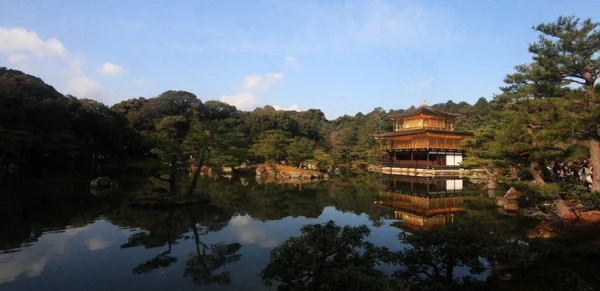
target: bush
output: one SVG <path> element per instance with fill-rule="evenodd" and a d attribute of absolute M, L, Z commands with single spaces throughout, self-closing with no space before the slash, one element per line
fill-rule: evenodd
<path fill-rule="evenodd" d="M 576 176 L 572 176 L 565 180 L 560 182 L 559 185 L 561 189 L 561 193 L 560 193 L 563 198 L 572 200 L 583 205 L 585 209 L 600 209 L 600 192 L 590 192 L 586 184 L 579 181 Z"/>
<path fill-rule="evenodd" d="M 554 199 L 559 196 L 561 192 L 561 188 L 557 183 L 538 184 L 531 181 L 520 181 L 513 184 L 516 190 L 520 191 L 531 201 L 541 201 Z"/>
<path fill-rule="evenodd" d="M 599 210 L 600 208 L 600 192 L 586 192 L 579 197 L 579 201 L 586 209 L 593 210 Z"/>

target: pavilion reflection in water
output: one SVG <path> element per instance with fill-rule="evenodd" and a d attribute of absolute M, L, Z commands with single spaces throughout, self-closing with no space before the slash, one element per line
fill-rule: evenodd
<path fill-rule="evenodd" d="M 380 192 L 379 199 L 373 203 L 378 207 L 383 207 L 393 211 L 393 218 L 401 220 L 399 222 L 395 222 L 391 225 L 401 228 L 414 229 L 425 229 L 438 226 L 442 226 L 454 221 L 454 214 L 463 211 L 462 205 L 464 201 L 463 188 L 463 179 L 450 179 L 404 176 L 390 176 L 385 178 L 388 184 L 387 189 Z"/>

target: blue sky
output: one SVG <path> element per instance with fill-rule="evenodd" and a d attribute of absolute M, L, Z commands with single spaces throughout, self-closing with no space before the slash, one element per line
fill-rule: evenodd
<path fill-rule="evenodd" d="M 539 36 L 531 26 L 554 21 L 561 15 L 599 20 L 600 1 L 503 0 L 499 1 L 391 1 L 327 0 L 188 1 L 103 1 L 5 0 L 0 11 L 0 66 L 15 68 L 40 77 L 63 93 L 100 100 L 108 105 L 134 97 L 153 97 L 167 90 L 185 90 L 195 93 L 202 101 L 223 100 L 247 111 L 268 104 L 277 108 L 301 110 L 320 107 L 330 120 L 344 114 L 368 113 L 374 108 L 397 109 L 419 104 L 425 99 L 429 105 L 450 100 L 473 103 L 481 96 L 491 99 L 501 85 L 504 77 L 516 65 L 528 62 L 531 58 L 526 47 Z"/>

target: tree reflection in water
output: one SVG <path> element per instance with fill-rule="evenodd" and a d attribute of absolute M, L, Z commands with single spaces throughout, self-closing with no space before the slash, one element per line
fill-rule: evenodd
<path fill-rule="evenodd" d="M 231 282 L 230 271 L 222 271 L 216 274 L 214 272 L 229 263 L 237 261 L 241 259 L 241 254 L 236 253 L 241 249 L 241 244 L 237 243 L 232 243 L 226 244 L 222 242 L 215 244 L 208 245 L 200 241 L 200 235 L 205 235 L 212 231 L 218 231 L 227 225 L 229 221 L 217 220 L 208 225 L 203 225 L 196 223 L 193 212 L 190 216 L 190 226 L 193 232 L 196 249 L 196 253 L 192 253 L 188 255 L 189 259 L 186 262 L 184 277 L 192 277 L 193 282 L 198 285 L 208 285 L 213 283 L 217 283 L 225 285 Z"/>
<path fill-rule="evenodd" d="M 157 269 L 170 267 L 178 262 L 178 258 L 171 255 L 172 249 L 175 245 L 193 238 L 195 252 L 190 253 L 185 263 L 184 277 L 191 277 L 195 284 L 206 285 L 214 283 L 223 284 L 228 284 L 232 281 L 230 272 L 222 269 L 226 264 L 240 260 L 242 255 L 237 253 L 241 248 L 240 243 L 228 243 L 222 242 L 208 245 L 201 241 L 200 237 L 210 233 L 219 231 L 228 225 L 231 215 L 227 213 L 221 208 L 207 205 L 171 209 L 165 211 L 153 210 L 131 210 L 125 218 L 115 218 L 115 220 L 134 220 L 127 225 L 138 226 L 143 230 L 130 235 L 127 243 L 123 244 L 120 248 L 129 248 L 142 246 L 146 248 L 156 248 L 166 246 L 166 250 L 162 252 L 155 257 L 140 264 L 131 271 L 135 274 L 145 274 Z"/>

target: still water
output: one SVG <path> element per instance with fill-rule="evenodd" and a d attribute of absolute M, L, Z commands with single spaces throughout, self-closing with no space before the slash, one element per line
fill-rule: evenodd
<path fill-rule="evenodd" d="M 336 179 L 308 184 L 274 184 L 242 183 L 237 179 L 213 182 L 203 181 L 199 188 L 211 195 L 211 203 L 163 210 L 129 208 L 122 197 L 132 193 L 146 191 L 155 185 L 146 184 L 125 189 L 104 197 L 91 196 L 85 187 L 87 182 L 64 181 L 39 185 L 36 191 L 48 191 L 61 191 L 58 198 L 22 202 L 4 209 L 0 231 L 0 290 L 190 290 L 200 287 L 210 290 L 269 290 L 262 283 L 258 274 L 268 262 L 270 251 L 290 237 L 299 235 L 304 224 L 334 221 L 339 225 L 368 225 L 371 231 L 370 242 L 395 250 L 405 247 L 396 239 L 400 232 L 446 224 L 460 218 L 460 214 L 475 206 L 490 205 L 487 197 L 482 197 L 467 181 L 366 175 L 351 179 Z"/>

